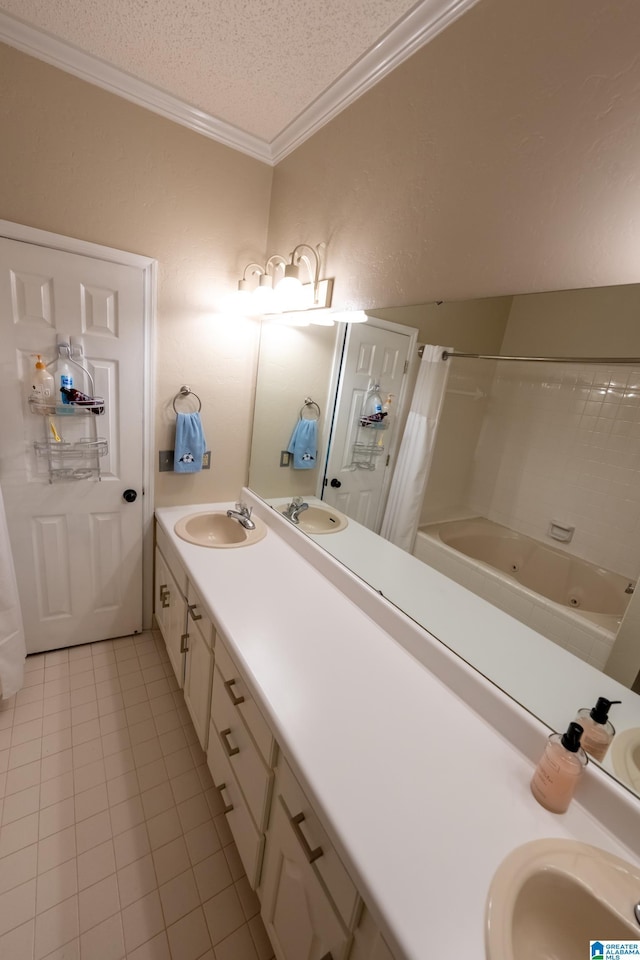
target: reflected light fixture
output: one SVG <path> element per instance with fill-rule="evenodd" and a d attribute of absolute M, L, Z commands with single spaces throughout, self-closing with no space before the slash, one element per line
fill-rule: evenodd
<path fill-rule="evenodd" d="M 368 317 L 361 311 L 346 311 L 334 312 L 330 311 L 334 279 L 321 279 L 321 257 L 326 245 L 322 243 L 315 247 L 305 243 L 296 244 L 288 259 L 276 254 L 272 255 L 263 266 L 255 261 L 245 267 L 236 292 L 231 299 L 231 312 L 248 316 L 260 316 L 277 322 L 302 326 L 311 323 L 330 326 L 337 322 L 364 322 Z M 302 265 L 306 272 L 304 283 L 300 275 Z"/>

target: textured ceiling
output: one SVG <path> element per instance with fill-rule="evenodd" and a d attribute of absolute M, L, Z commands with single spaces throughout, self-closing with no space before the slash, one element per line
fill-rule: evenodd
<path fill-rule="evenodd" d="M 416 4 L 414 0 L 322 0 L 316 3 L 284 3 L 280 0 L 103 0 L 0 0 L 0 10 L 71 44 L 213 116 L 270 142 Z"/>

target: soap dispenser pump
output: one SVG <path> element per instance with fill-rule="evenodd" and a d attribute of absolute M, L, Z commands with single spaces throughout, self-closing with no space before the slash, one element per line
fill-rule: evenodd
<path fill-rule="evenodd" d="M 580 745 L 583 729 L 580 724 L 572 721 L 563 735 L 555 733 L 550 735 L 544 752 L 537 766 L 531 781 L 531 791 L 538 802 L 550 812 L 563 813 L 567 810 L 579 780 L 588 761 L 587 755 Z"/>
<path fill-rule="evenodd" d="M 603 760 L 615 734 L 615 729 L 608 719 L 608 714 L 612 705 L 621 703 L 621 701 L 612 701 L 600 696 L 593 708 L 582 708 L 577 712 L 576 721 L 585 729 L 580 743 L 584 750 L 594 759 L 599 761 Z"/>

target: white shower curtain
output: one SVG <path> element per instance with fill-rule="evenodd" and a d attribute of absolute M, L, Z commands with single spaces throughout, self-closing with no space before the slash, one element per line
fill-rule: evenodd
<path fill-rule="evenodd" d="M 23 686 L 25 657 L 27 652 L 25 643 L 22 616 L 19 601 L 13 559 L 10 546 L 2 491 L 0 487 L 0 695 L 2 699 L 10 698 Z"/>
<path fill-rule="evenodd" d="M 449 368 L 448 362 L 442 359 L 443 352 L 452 349 L 439 346 L 425 345 L 408 416 L 393 476 L 381 529 L 380 535 L 410 553 L 413 549 L 432 458 L 437 429 Z"/>

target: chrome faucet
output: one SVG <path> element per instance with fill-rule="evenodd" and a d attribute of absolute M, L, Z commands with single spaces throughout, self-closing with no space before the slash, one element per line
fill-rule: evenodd
<path fill-rule="evenodd" d="M 286 518 L 290 519 L 292 523 L 297 524 L 299 523 L 299 514 L 308 509 L 309 505 L 299 497 L 295 497 L 287 507 L 283 514 Z"/>
<path fill-rule="evenodd" d="M 629 595 L 633 594 L 635 589 L 635 585 L 633 582 L 629 582 L 624 592 Z"/>
<path fill-rule="evenodd" d="M 255 523 L 251 519 L 252 508 L 241 502 L 235 504 L 235 510 L 231 509 L 227 510 L 227 516 L 237 520 L 246 529 L 251 530 L 255 529 Z"/>

